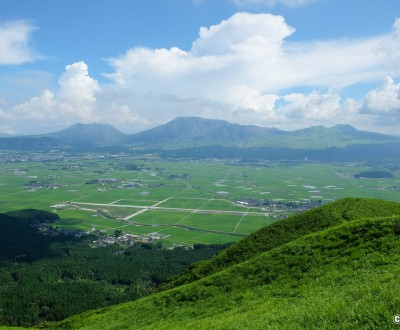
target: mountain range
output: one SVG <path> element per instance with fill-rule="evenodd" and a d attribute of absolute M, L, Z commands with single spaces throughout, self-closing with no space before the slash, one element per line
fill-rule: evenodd
<path fill-rule="evenodd" d="M 168 123 L 140 133 L 129 135 L 123 141 L 130 145 L 159 147 L 173 149 L 189 147 L 216 146 L 235 146 L 244 148 L 255 147 L 268 147 L 289 148 L 300 149 L 298 148 L 315 149 L 333 147 L 341 147 L 357 143 L 373 143 L 395 141 L 400 141 L 399 137 L 390 136 L 381 134 L 356 130 L 356 129 L 349 125 L 336 125 L 329 128 L 322 126 L 318 126 L 292 131 L 285 131 L 274 128 L 269 128 L 251 125 L 242 125 L 234 124 L 221 120 L 214 120 L 195 117 L 179 117 Z"/>
<path fill-rule="evenodd" d="M 170 155 L 189 157 L 193 156 L 197 157 L 225 155 L 225 157 L 248 157 L 248 154 L 259 154 L 265 158 L 315 158 L 326 157 L 327 152 L 332 159 L 340 158 L 344 155 L 360 154 L 371 155 L 378 152 L 378 156 L 387 159 L 398 160 L 400 156 L 396 154 L 396 150 L 400 150 L 400 137 L 358 130 L 349 125 L 337 125 L 330 127 L 318 126 L 292 131 L 288 131 L 251 125 L 240 125 L 221 120 L 215 120 L 196 117 L 179 117 L 161 126 L 133 134 L 126 134 L 107 124 L 77 124 L 57 132 L 34 136 L 0 137 L 0 149 L 29 150 L 44 150 L 58 148 L 93 150 L 97 148 L 124 148 L 131 151 L 150 150 L 156 150 L 166 152 Z"/>

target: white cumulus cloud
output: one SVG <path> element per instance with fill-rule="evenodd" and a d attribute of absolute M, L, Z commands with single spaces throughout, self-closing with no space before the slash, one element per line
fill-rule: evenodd
<path fill-rule="evenodd" d="M 123 104 L 121 105 L 113 101 L 108 107 L 107 105 L 107 110 L 102 113 L 101 117 L 101 121 L 107 123 L 111 123 L 120 127 L 129 128 L 132 124 L 133 127 L 138 126 L 145 126 L 149 124 L 148 119 L 144 118 L 130 109 L 129 105 Z"/>
<path fill-rule="evenodd" d="M 340 98 L 339 94 L 329 93 L 322 94 L 314 91 L 307 95 L 299 93 L 293 93 L 286 95 L 283 99 L 290 104 L 282 108 L 285 112 L 287 117 L 291 118 L 314 119 L 332 120 L 331 119 L 337 117 L 337 112 L 340 108 Z"/>
<path fill-rule="evenodd" d="M 89 76 L 88 67 L 84 62 L 78 62 L 73 64 L 66 66 L 66 70 L 60 77 L 58 81 L 60 88 L 57 93 L 57 103 L 62 113 L 69 114 L 86 122 L 96 121 L 98 119 L 95 114 L 94 111 L 96 107 L 96 93 L 98 93 L 100 89 L 98 82 Z"/>
<path fill-rule="evenodd" d="M 42 120 L 46 119 L 48 120 L 52 120 L 56 119 L 59 114 L 56 108 L 56 103 L 54 97 L 54 93 L 46 89 L 41 95 L 32 98 L 28 101 L 24 103 L 18 105 L 14 108 L 17 110 L 17 116 L 23 119 L 34 120 Z"/>
<path fill-rule="evenodd" d="M 38 96 L 33 97 L 25 103 L 19 104 L 14 107 L 14 116 L 22 123 L 34 124 L 38 130 L 47 131 L 52 131 L 78 122 L 83 123 L 101 122 L 113 124 L 119 126 L 124 126 L 132 124 L 141 125 L 149 124 L 146 120 L 131 110 L 129 106 L 120 101 L 116 100 L 115 95 L 107 95 L 108 91 L 103 91 L 98 82 L 90 76 L 87 64 L 81 61 L 66 66 L 65 70 L 60 76 L 58 80 L 59 88 L 54 91 L 46 89 Z M 0 118 L 5 117 L 4 113 L 0 112 Z"/>
<path fill-rule="evenodd" d="M 18 117 L 32 121 L 45 122 L 48 127 L 61 122 L 65 127 L 65 123 L 72 124 L 78 122 L 93 122 L 99 119 L 95 113 L 96 105 L 96 95 L 100 89 L 98 82 L 89 76 L 87 65 L 83 62 L 78 62 L 67 66 L 65 71 L 58 80 L 59 88 L 57 91 L 44 90 L 40 96 L 34 97 L 28 101 L 15 107 L 16 113 Z"/>
<path fill-rule="evenodd" d="M 15 117 L 12 114 L 1 109 L 0 110 L 0 134 L 4 134 L 9 135 L 15 134 L 15 131 L 6 123 L 11 123 L 15 121 Z M 0 105 L 5 104 L 5 103 L 1 98 L 0 101 Z"/>
<path fill-rule="evenodd" d="M 280 99 L 279 95 L 271 94 L 261 94 L 258 90 L 250 88 L 244 85 L 234 86 L 227 89 L 226 94 L 221 100 L 221 102 L 225 102 L 227 109 L 232 109 L 230 112 L 226 111 L 226 115 L 231 121 L 245 123 L 267 123 L 272 121 L 276 121 L 278 117 L 275 108 L 276 101 Z"/>
<path fill-rule="evenodd" d="M 11 21 L 0 24 L 0 65 L 16 65 L 32 61 L 38 59 L 39 57 L 32 49 L 30 46 L 31 33 L 36 29 L 30 22 L 24 21 Z"/>
<path fill-rule="evenodd" d="M 135 91 L 158 91 L 174 94 L 194 95 L 218 93 L 228 87 L 242 85 L 257 89 L 263 94 L 298 86 L 318 86 L 345 87 L 358 82 L 375 79 L 384 73 L 383 57 L 375 51 L 384 38 L 379 37 L 362 40 L 335 41 L 302 43 L 290 43 L 288 39 L 296 30 L 287 24 L 283 17 L 267 14 L 237 13 L 228 19 L 208 28 L 201 27 L 198 39 L 194 41 L 191 50 L 185 51 L 175 47 L 165 49 L 132 48 L 119 57 L 109 59 L 108 62 L 115 71 L 107 76 L 118 84 L 135 87 Z"/>
<path fill-rule="evenodd" d="M 264 124 L 279 124 L 282 118 L 295 120 L 301 116 L 312 124 L 318 124 L 318 120 L 333 120 L 339 111 L 340 97 L 333 93 L 305 95 L 302 101 L 300 95 L 287 96 L 282 109 L 277 108 L 276 100 L 284 100 L 285 95 L 283 91 L 300 86 L 304 88 L 335 91 L 362 82 L 369 82 L 381 78 L 385 73 L 385 55 L 376 51 L 389 36 L 376 36 L 364 39 L 299 42 L 291 42 L 290 37 L 296 30 L 288 24 L 283 17 L 269 14 L 254 14 L 241 12 L 215 25 L 200 28 L 198 38 L 193 41 L 191 49 L 183 50 L 176 47 L 157 49 L 136 47 L 117 57 L 107 59 L 114 71 L 106 75 L 111 81 L 110 88 L 116 90 L 124 90 L 125 95 L 130 93 L 132 97 L 124 96 L 124 104 L 137 110 L 138 115 L 152 123 L 169 120 L 179 115 L 200 115 L 237 121 L 259 123 L 262 119 Z"/>
<path fill-rule="evenodd" d="M 341 90 L 363 83 L 378 81 L 387 74 L 387 58 L 398 56 L 396 40 L 400 25 L 397 20 L 393 30 L 384 35 L 361 39 L 346 39 L 322 41 L 296 42 L 290 41 L 295 29 L 281 16 L 240 12 L 214 25 L 200 28 L 198 36 L 187 50 L 176 47 L 154 49 L 142 47 L 134 47 L 119 55 L 107 60 L 111 70 L 105 75 L 110 81 L 102 86 L 89 75 L 87 66 L 84 62 L 72 63 L 58 79 L 59 88 L 55 90 L 45 90 L 39 95 L 16 107 L 14 116 L 38 122 L 70 124 L 77 122 L 108 122 L 128 132 L 161 124 L 178 116 L 199 116 L 229 120 L 233 122 L 290 128 L 323 124 L 373 122 L 378 115 L 383 120 L 390 118 L 380 114 L 397 114 L 398 85 L 389 79 L 384 86 L 372 91 L 360 100 L 344 99 L 340 97 Z M 293 92 L 300 87 L 303 93 Z M 387 49 L 394 49 L 391 54 Z"/>
<path fill-rule="evenodd" d="M 396 84 L 391 77 L 387 76 L 383 81 L 382 86 L 367 93 L 364 99 L 363 105 L 360 111 L 366 114 L 373 114 L 383 116 L 396 116 L 400 121 L 400 84 Z"/>
<path fill-rule="evenodd" d="M 274 55 L 278 52 L 283 40 L 294 32 L 293 28 L 287 25 L 283 17 L 266 14 L 237 13 L 228 19 L 208 28 L 204 27 L 200 27 L 199 37 L 193 44 L 191 52 L 198 56 L 241 54 L 246 53 L 250 50 L 263 50 L 262 54 L 270 55 Z"/>
<path fill-rule="evenodd" d="M 268 69 L 273 66 L 280 55 L 283 39 L 293 33 L 294 29 L 287 25 L 283 17 L 266 14 L 258 14 L 238 13 L 218 25 L 200 29 L 199 38 L 193 42 L 193 48 L 189 51 L 184 51 L 175 47 L 168 49 L 158 49 L 134 48 L 129 50 L 122 56 L 108 60 L 109 64 L 116 70 L 107 76 L 119 84 L 130 85 L 137 91 L 159 91 L 165 93 L 189 95 L 200 94 L 217 93 L 229 84 L 235 85 L 248 84 L 255 85 L 260 83 L 260 79 L 265 80 L 267 84 L 271 82 L 272 76 L 261 77 L 260 72 L 267 74 Z"/>

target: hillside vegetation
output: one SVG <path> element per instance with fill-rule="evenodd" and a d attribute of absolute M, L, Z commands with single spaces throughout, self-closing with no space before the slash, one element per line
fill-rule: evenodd
<path fill-rule="evenodd" d="M 381 216 L 400 215 L 400 204 L 381 200 L 354 198 L 346 198 L 285 219 L 263 228 L 255 232 L 231 247 L 221 252 L 213 258 L 202 262 L 193 264 L 189 271 L 172 280 L 166 287 L 171 288 L 171 287 L 194 281 L 223 269 L 231 265 L 245 261 L 254 257 L 263 252 L 268 251 L 307 234 L 325 229 L 342 223 L 348 221 L 363 218 L 369 218 Z"/>
<path fill-rule="evenodd" d="M 48 326 L 57 329 L 291 329 L 386 329 L 395 328 L 391 317 L 399 313 L 400 299 L 398 294 L 400 287 L 399 277 L 400 273 L 400 204 L 367 199 L 345 199 L 274 224 L 255 233 L 209 262 L 196 265 L 193 269 L 201 270 L 194 275 L 199 279 L 185 275 L 184 281 L 194 281 L 147 297 L 137 301 L 88 312 Z"/>
<path fill-rule="evenodd" d="M 202 249 L 187 250 L 181 247 L 171 250 L 161 249 L 159 244 L 139 244 L 126 248 L 117 244 L 99 248 L 92 248 L 91 243 L 97 236 L 76 236 L 74 232 L 45 235 L 39 228 L 58 219 L 58 215 L 49 212 L 27 209 L 0 215 L 0 325 L 19 326 L 29 326 L 49 321 L 59 321 L 76 314 L 86 311 L 137 299 L 149 294 L 157 286 L 168 278 L 183 271 L 193 262 L 209 258 L 225 246 L 206 246 Z"/>

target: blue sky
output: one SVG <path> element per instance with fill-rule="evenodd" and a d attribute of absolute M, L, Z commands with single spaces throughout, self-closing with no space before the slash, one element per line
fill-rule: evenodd
<path fill-rule="evenodd" d="M 360 129 L 400 135 L 400 19 L 400 2 L 396 0 L 110 0 L 12 0 L 0 4 L 0 134 L 35 134 L 56 131 L 78 122 L 89 123 L 94 122 L 109 123 L 127 133 L 140 131 L 166 122 L 178 116 L 197 116 L 220 119 L 243 124 L 254 124 L 290 130 L 317 125 L 331 126 L 340 123 L 349 123 Z"/>

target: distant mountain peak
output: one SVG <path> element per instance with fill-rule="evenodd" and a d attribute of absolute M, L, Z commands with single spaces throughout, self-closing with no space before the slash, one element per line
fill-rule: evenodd
<path fill-rule="evenodd" d="M 230 123 L 224 120 L 208 119 L 197 117 L 178 117 L 173 120 L 163 125 L 136 134 L 128 135 L 124 141 L 128 144 L 135 146 L 151 146 L 159 148 L 175 149 L 180 148 L 190 148 L 204 146 L 217 146 L 256 147 L 263 146 L 281 148 L 307 148 L 305 149 L 325 148 L 334 146 L 339 147 L 343 147 L 353 143 L 371 143 L 385 141 L 394 141 L 396 137 L 391 137 L 386 135 L 375 133 L 359 131 L 350 125 L 346 124 L 340 124 L 328 128 L 324 126 L 315 126 L 294 131 L 283 131 L 279 129 L 248 125 L 242 125 Z"/>
<path fill-rule="evenodd" d="M 125 137 L 125 134 L 112 126 L 108 124 L 94 123 L 85 124 L 81 123 L 77 123 L 69 127 L 54 133 L 46 134 L 45 136 L 51 137 L 65 144 L 70 145 L 76 146 L 105 145 L 112 145 L 118 142 Z"/>
<path fill-rule="evenodd" d="M 348 124 L 338 124 L 331 127 L 332 128 L 337 129 L 341 131 L 351 133 L 358 132 L 358 130 L 352 126 Z"/>
<path fill-rule="evenodd" d="M 371 132 L 361 131 L 347 124 L 339 124 L 331 127 L 317 126 L 291 131 L 285 131 L 277 129 L 252 125 L 241 125 L 218 119 L 208 119 L 193 116 L 191 117 L 178 117 L 165 124 L 134 134 L 127 135 L 110 125 L 101 123 L 94 123 L 88 124 L 78 123 L 57 132 L 37 136 L 14 138 L 0 137 L 0 147 L 7 149 L 24 149 L 58 147 L 102 147 L 109 146 L 126 148 L 155 149 L 162 149 L 166 150 L 194 148 L 214 146 L 219 147 L 233 147 L 241 149 L 259 148 L 290 149 L 323 149 L 335 147 L 340 148 L 356 145 L 372 145 L 378 143 L 400 143 L 400 137 L 392 136 Z"/>
<path fill-rule="evenodd" d="M 126 142 L 140 145 L 149 144 L 167 144 L 175 146 L 186 147 L 212 145 L 238 145 L 263 134 L 270 129 L 253 126 L 244 126 L 237 124 L 233 124 L 223 120 L 209 119 L 198 117 L 178 117 L 173 120 L 165 124 L 146 131 L 130 135 L 126 138 Z"/>
<path fill-rule="evenodd" d="M 75 128 L 96 129 L 107 128 L 111 128 L 118 131 L 118 130 L 111 125 L 110 124 L 102 123 L 76 123 L 60 131 L 63 131 Z"/>

